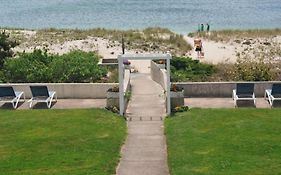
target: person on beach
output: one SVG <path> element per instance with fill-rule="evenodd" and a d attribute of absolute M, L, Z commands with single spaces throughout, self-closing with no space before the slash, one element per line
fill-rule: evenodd
<path fill-rule="evenodd" d="M 198 59 L 202 57 L 200 56 L 203 56 L 202 51 L 202 40 L 198 38 L 197 38 L 195 39 L 194 40 L 194 44 L 195 50 L 197 53 L 197 55 Z"/>
<path fill-rule="evenodd" d="M 201 32 L 204 32 L 204 24 L 201 24 Z"/>
<path fill-rule="evenodd" d="M 206 25 L 207 27 L 206 30 L 208 34 L 210 30 L 210 25 L 208 23 Z"/>
<path fill-rule="evenodd" d="M 210 26 L 208 22 L 206 25 L 206 33 L 209 37 L 210 35 Z"/>

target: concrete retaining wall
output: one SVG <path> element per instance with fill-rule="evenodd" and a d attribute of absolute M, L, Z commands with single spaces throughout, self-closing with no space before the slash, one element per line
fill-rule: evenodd
<path fill-rule="evenodd" d="M 242 83 L 240 82 L 184 82 L 180 83 L 174 83 L 179 86 L 184 88 L 184 96 L 187 97 L 232 97 L 232 90 L 236 87 L 236 83 Z M 281 83 L 279 82 L 275 82 L 271 81 L 273 82 L 246 82 L 249 83 L 255 83 L 255 95 L 258 97 L 263 97 L 265 92 L 265 89 L 271 88 L 272 83 Z"/>
<path fill-rule="evenodd" d="M 162 86 L 162 88 L 166 90 L 167 88 L 166 89 L 167 85 L 167 76 L 166 71 L 165 69 L 161 69 L 155 62 L 151 61 L 151 76 L 152 80 L 156 82 Z"/>
<path fill-rule="evenodd" d="M 0 84 L 0 86 L 11 86 L 13 87 L 15 91 L 23 91 L 25 94 L 26 98 L 31 98 L 31 94 L 30 87 L 28 86 L 37 85 L 47 86 L 49 90 L 56 91 L 58 96 L 58 98 L 66 99 L 70 98 L 75 99 L 103 99 L 107 97 L 106 93 L 108 89 L 118 85 L 118 83 L 22 83 L 16 84 L 10 83 L 12 84 Z M 129 70 L 125 70 L 124 77 L 124 91 L 128 91 L 130 87 L 130 74 Z"/>
<path fill-rule="evenodd" d="M 106 92 L 108 89 L 118 85 L 118 83 L 26 83 L 22 84 L 0 84 L 0 86 L 12 86 L 15 90 L 16 91 L 21 91 L 25 92 L 26 99 L 27 98 L 31 98 L 31 92 L 29 86 L 34 85 L 46 85 L 50 91 L 51 90 L 56 91 L 59 99 L 60 98 L 67 99 L 67 98 L 80 99 L 92 99 L 96 98 L 97 99 L 106 98 Z"/>

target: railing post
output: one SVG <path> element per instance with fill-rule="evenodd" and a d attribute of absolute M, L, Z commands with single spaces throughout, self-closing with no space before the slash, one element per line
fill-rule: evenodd
<path fill-rule="evenodd" d="M 118 57 L 118 66 L 119 76 L 118 74 L 119 78 L 119 109 L 120 115 L 124 115 L 124 71 L 123 58 L 120 54 Z"/>
<path fill-rule="evenodd" d="M 167 66 L 166 64 L 167 72 L 166 70 L 167 74 L 167 88 L 166 92 L 167 96 L 167 114 L 170 115 L 171 113 L 171 105 L 170 90 L 170 85 L 171 87 L 170 80 L 170 59 L 172 58 L 170 53 L 169 52 L 167 58 L 166 62 Z"/>

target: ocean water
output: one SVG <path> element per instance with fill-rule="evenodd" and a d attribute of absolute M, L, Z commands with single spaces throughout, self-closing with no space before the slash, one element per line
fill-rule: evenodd
<path fill-rule="evenodd" d="M 263 28 L 276 28 L 281 27 L 281 0 L 175 0 L 83 0 L 0 0 L 0 27 L 6 27 L 27 28 L 32 29 L 56 27 L 57 28 L 78 28 L 82 29 L 102 27 L 113 29 L 142 29 L 146 27 L 154 27 L 156 26 L 165 27 L 179 33 L 185 33 L 197 30 L 199 23 L 210 23 L 211 29 L 240 29 Z"/>

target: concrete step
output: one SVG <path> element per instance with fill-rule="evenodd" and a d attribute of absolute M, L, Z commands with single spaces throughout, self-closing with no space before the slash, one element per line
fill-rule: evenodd
<path fill-rule="evenodd" d="M 128 116 L 127 115 L 126 120 L 130 122 L 137 121 L 160 121 L 164 120 L 165 117 L 161 116 Z"/>

